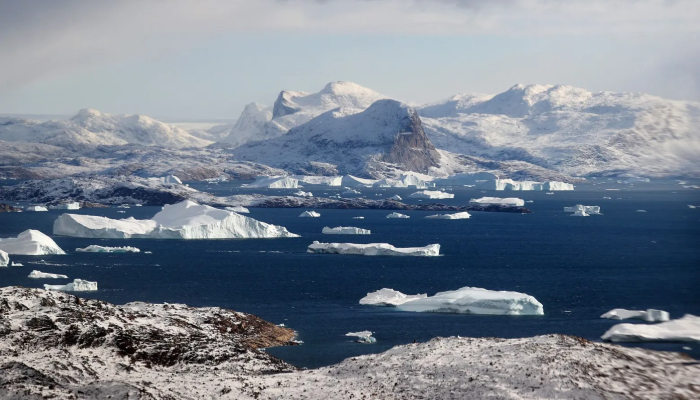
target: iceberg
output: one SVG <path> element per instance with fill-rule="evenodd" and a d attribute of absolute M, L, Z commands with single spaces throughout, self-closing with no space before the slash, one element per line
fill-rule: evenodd
<path fill-rule="evenodd" d="M 392 212 L 392 213 L 386 216 L 386 218 L 396 218 L 403 219 L 410 218 L 410 216 L 395 212 Z"/>
<path fill-rule="evenodd" d="M 615 342 L 641 342 L 645 341 L 658 342 L 700 342 L 700 317 L 687 314 L 682 318 L 656 324 L 636 324 L 624 323 L 615 325 L 602 335 L 601 340 Z"/>
<path fill-rule="evenodd" d="M 669 313 L 663 310 L 649 309 L 645 311 L 640 311 L 621 309 L 614 309 L 602 315 L 601 318 L 618 320 L 631 319 L 641 319 L 650 322 L 665 322 L 670 320 Z"/>
<path fill-rule="evenodd" d="M 310 218 L 316 218 L 321 216 L 321 214 L 317 212 L 313 211 L 305 211 L 299 215 L 299 217 Z"/>
<path fill-rule="evenodd" d="M 262 188 L 285 189 L 294 189 L 299 188 L 298 180 L 287 176 L 262 176 L 256 178 L 255 182 L 254 182 L 246 186 L 249 188 Z"/>
<path fill-rule="evenodd" d="M 357 190 L 350 188 L 345 188 L 348 189 L 341 193 L 341 195 L 346 196 L 350 196 L 357 195 L 361 194 L 361 192 Z"/>
<path fill-rule="evenodd" d="M 570 212 L 575 213 L 579 211 L 581 211 L 587 214 L 592 215 L 602 215 L 600 212 L 600 207 L 598 206 L 588 206 L 577 204 L 577 205 L 569 207 L 564 207 L 564 212 Z"/>
<path fill-rule="evenodd" d="M 295 175 L 291 177 L 298 180 L 298 181 L 313 185 L 339 186 L 341 186 L 342 182 L 342 176 L 326 176 L 304 175 Z"/>
<path fill-rule="evenodd" d="M 295 196 L 304 197 L 313 197 L 313 194 L 310 192 L 305 192 L 300 190 L 294 193 Z"/>
<path fill-rule="evenodd" d="M 348 187 L 372 187 L 376 180 L 370 179 L 359 178 L 351 175 L 346 175 L 341 178 L 341 186 Z"/>
<path fill-rule="evenodd" d="M 15 238 L 0 239 L 0 250 L 12 255 L 63 255 L 65 253 L 51 238 L 39 231 L 30 229 L 21 233 Z"/>
<path fill-rule="evenodd" d="M 440 292 L 432 296 L 407 302 L 397 305 L 398 310 L 416 312 L 430 312 L 453 313 L 498 315 L 544 315 L 543 305 L 532 296 L 518 292 L 502 291 L 494 291 L 480 288 L 464 287 L 454 291 Z"/>
<path fill-rule="evenodd" d="M 402 201 L 402 199 L 399 195 L 395 195 L 388 198 L 391 200 Z"/>
<path fill-rule="evenodd" d="M 419 299 L 426 298 L 428 294 L 407 295 L 395 290 L 387 288 L 384 288 L 377 291 L 369 293 L 359 301 L 359 304 L 364 305 L 391 306 L 396 306 L 411 301 Z"/>
<path fill-rule="evenodd" d="M 389 244 L 385 243 L 355 244 L 351 243 L 322 243 L 315 241 L 308 246 L 307 253 L 330 254 L 356 255 L 375 256 L 439 256 L 440 244 L 432 244 L 424 247 L 404 248 L 397 248 Z"/>
<path fill-rule="evenodd" d="M 571 184 L 555 181 L 544 182 L 528 181 L 515 181 L 511 179 L 495 179 L 493 180 L 488 180 L 485 182 L 480 182 L 478 186 L 481 189 L 498 190 L 527 191 L 569 191 L 574 190 L 574 186 Z"/>
<path fill-rule="evenodd" d="M 433 182 L 435 182 L 437 186 L 449 186 L 474 185 L 486 182 L 493 181 L 497 180 L 498 178 L 495 174 L 487 172 L 477 172 L 475 173 L 462 173 L 451 176 L 446 178 L 437 179 Z"/>
<path fill-rule="evenodd" d="M 570 215 L 570 216 L 575 217 L 586 217 L 591 215 L 582 210 L 579 210 Z"/>
<path fill-rule="evenodd" d="M 176 176 L 172 175 L 166 175 L 168 176 L 160 177 L 154 177 L 148 178 L 149 180 L 157 182 L 164 184 L 178 184 L 182 185 L 183 184 L 181 180 Z M 212 180 L 208 180 L 206 181 L 210 181 Z"/>
<path fill-rule="evenodd" d="M 478 199 L 472 199 L 468 202 L 471 204 L 490 205 L 517 206 L 524 206 L 524 200 L 519 198 L 509 198 L 487 197 L 483 197 Z"/>
<path fill-rule="evenodd" d="M 249 209 L 245 208 L 247 207 L 239 206 L 235 206 L 233 207 L 225 207 L 226 210 L 238 213 L 243 213 L 247 214 L 250 213 Z"/>
<path fill-rule="evenodd" d="M 15 267 L 20 267 L 24 266 L 23 264 L 19 262 L 14 262 L 14 261 L 10 263 L 10 266 Z"/>
<path fill-rule="evenodd" d="M 81 208 L 80 203 L 78 202 L 71 202 L 69 203 L 65 203 L 47 207 L 50 209 L 58 209 L 73 210 L 77 210 Z"/>
<path fill-rule="evenodd" d="M 413 193 L 409 195 L 410 198 L 431 199 L 449 199 L 454 198 L 454 194 L 442 192 L 443 191 L 434 191 L 424 190 Z"/>
<path fill-rule="evenodd" d="M 367 344 L 376 343 L 376 339 L 371 335 L 374 334 L 370 331 L 362 331 L 360 332 L 351 332 L 346 334 L 345 336 L 353 337 L 357 337 L 359 339 L 355 340 L 359 343 Z"/>
<path fill-rule="evenodd" d="M 353 219 L 364 219 L 364 217 L 362 216 L 357 216 L 353 217 Z"/>
<path fill-rule="evenodd" d="M 44 284 L 44 290 L 65 291 L 94 291 L 98 290 L 97 286 L 97 282 L 92 282 L 79 279 L 75 279 L 74 281 L 65 285 L 54 285 Z"/>
<path fill-rule="evenodd" d="M 131 252 L 136 253 L 140 252 L 140 249 L 133 247 L 126 246 L 122 247 L 107 247 L 96 245 L 91 245 L 85 248 L 76 248 L 75 251 L 78 252 L 93 252 L 116 253 L 122 253 Z"/>
<path fill-rule="evenodd" d="M 388 178 L 382 179 L 374 183 L 374 187 L 386 188 L 390 187 L 403 188 L 415 187 L 417 189 L 424 189 L 430 187 L 434 185 L 414 175 L 404 175 L 399 179 L 392 179 Z"/>
<path fill-rule="evenodd" d="M 470 218 L 471 215 L 467 212 L 457 212 L 459 213 L 449 214 L 439 214 L 427 216 L 424 218 L 433 219 L 466 219 Z"/>
<path fill-rule="evenodd" d="M 359 235 L 370 235 L 372 231 L 365 229 L 354 227 L 337 227 L 333 228 L 325 227 L 321 230 L 323 234 L 336 234 Z"/>
<path fill-rule="evenodd" d="M 37 270 L 33 270 L 29 275 L 28 278 L 39 279 L 67 279 L 68 277 L 69 276 L 59 274 L 45 273 Z"/>
<path fill-rule="evenodd" d="M 9 257 L 8 253 L 0 249 L 0 267 L 7 267 L 9 263 Z"/>
<path fill-rule="evenodd" d="M 44 206 L 32 205 L 34 206 L 29 206 L 25 208 L 25 211 L 34 212 L 44 212 L 49 210 Z"/>
<path fill-rule="evenodd" d="M 240 214 L 204 205 L 200 205 L 190 200 L 171 205 L 166 205 L 150 220 L 137 220 L 132 217 L 119 220 L 96 216 L 71 214 L 63 214 L 54 223 L 54 234 L 74 237 L 93 238 L 113 238 L 117 239 L 138 238 L 171 239 L 233 239 L 258 238 L 299 237 L 298 235 L 288 232 L 286 228 L 279 226 L 265 223 Z"/>

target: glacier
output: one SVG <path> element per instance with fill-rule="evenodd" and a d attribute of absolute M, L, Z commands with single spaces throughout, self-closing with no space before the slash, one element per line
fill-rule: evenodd
<path fill-rule="evenodd" d="M 299 217 L 308 218 L 317 218 L 321 216 L 321 214 L 317 212 L 313 211 L 303 211 L 299 216 Z"/>
<path fill-rule="evenodd" d="M 44 290 L 67 291 L 97 291 L 98 289 L 97 282 L 93 282 L 80 279 L 75 279 L 74 281 L 65 285 L 54 285 L 44 284 Z"/>
<path fill-rule="evenodd" d="M 29 275 L 28 278 L 39 279 L 67 279 L 68 277 L 69 276 L 59 274 L 47 273 L 42 272 L 37 270 L 33 270 Z"/>
<path fill-rule="evenodd" d="M 449 199 L 454 198 L 454 194 L 444 192 L 440 191 L 434 191 L 424 190 L 422 191 L 415 192 L 409 195 L 410 198 L 431 199 Z"/>
<path fill-rule="evenodd" d="M 427 294 L 408 295 L 392 289 L 384 288 L 377 291 L 369 293 L 359 301 L 359 304 L 364 305 L 391 306 L 396 306 L 411 301 L 419 299 L 426 298 Z"/>
<path fill-rule="evenodd" d="M 8 253 L 0 249 L 0 267 L 7 267 L 9 263 L 9 257 Z"/>
<path fill-rule="evenodd" d="M 62 255 L 66 253 L 48 236 L 37 230 L 29 229 L 21 233 L 15 238 L 0 239 L 0 249 L 11 255 Z"/>
<path fill-rule="evenodd" d="M 171 205 L 166 205 L 150 220 L 137 220 L 132 217 L 119 220 L 96 216 L 71 214 L 63 214 L 54 223 L 54 234 L 66 236 L 90 238 L 113 238 L 117 239 L 136 238 L 177 239 L 233 239 L 258 238 L 298 237 L 298 235 L 288 232 L 286 228 L 266 223 L 232 212 L 204 205 L 200 205 L 190 200 Z"/>
<path fill-rule="evenodd" d="M 371 335 L 374 334 L 370 331 L 363 331 L 359 332 L 351 332 L 344 335 L 346 336 L 353 337 L 357 337 L 357 342 L 360 343 L 367 344 L 376 343 L 376 339 Z"/>
<path fill-rule="evenodd" d="M 469 314 L 504 315 L 544 315 L 543 305 L 532 296 L 518 292 L 489 290 L 481 288 L 464 287 L 459 290 L 439 292 L 435 295 L 398 304 L 396 308 L 403 311 L 422 312 L 460 313 Z"/>
<path fill-rule="evenodd" d="M 89 252 L 112 253 L 126 253 L 128 252 L 139 253 L 140 249 L 133 247 L 128 246 L 118 247 L 111 247 L 95 245 L 90 245 L 85 248 L 76 248 L 75 251 L 78 252 Z"/>
<path fill-rule="evenodd" d="M 645 341 L 654 342 L 700 342 L 700 317 L 687 314 L 681 318 L 655 324 L 636 324 L 624 323 L 615 325 L 602 335 L 601 340 L 615 342 L 641 342 Z"/>
<path fill-rule="evenodd" d="M 648 322 L 665 322 L 670 320 L 669 313 L 663 310 L 649 309 L 645 311 L 628 310 L 624 309 L 613 309 L 600 316 L 601 318 L 618 320 L 631 319 L 641 319 Z"/>
<path fill-rule="evenodd" d="M 487 197 L 483 197 L 478 199 L 472 199 L 468 202 L 472 204 L 489 205 L 493 205 L 516 206 L 520 206 L 520 207 L 524 206 L 524 200 L 519 198 L 509 198 Z"/>
<path fill-rule="evenodd" d="M 365 229 L 354 227 L 336 227 L 332 228 L 328 227 L 324 227 L 322 230 L 322 234 L 335 234 L 358 235 L 370 235 L 372 231 Z"/>
<path fill-rule="evenodd" d="M 357 255 L 374 256 L 439 256 L 440 244 L 432 244 L 424 247 L 404 248 L 398 248 L 386 243 L 357 244 L 351 243 L 322 243 L 315 240 L 307 249 L 307 253 L 332 254 Z"/>
<path fill-rule="evenodd" d="M 397 212 L 392 212 L 392 213 L 386 216 L 386 218 L 395 219 L 393 218 L 400 219 L 406 219 L 411 217 Z"/>
<path fill-rule="evenodd" d="M 471 217 L 471 215 L 467 212 L 457 212 L 459 213 L 447 214 L 439 214 L 427 216 L 424 218 L 433 219 L 467 219 Z"/>

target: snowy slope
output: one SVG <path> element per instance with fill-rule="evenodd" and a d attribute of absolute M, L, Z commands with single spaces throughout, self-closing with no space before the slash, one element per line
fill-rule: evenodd
<path fill-rule="evenodd" d="M 256 103 L 251 103 L 246 105 L 243 111 L 233 127 L 229 130 L 227 135 L 220 142 L 228 143 L 236 147 L 251 141 L 260 140 L 264 138 L 263 134 L 265 130 L 265 126 L 272 118 L 272 108 Z"/>

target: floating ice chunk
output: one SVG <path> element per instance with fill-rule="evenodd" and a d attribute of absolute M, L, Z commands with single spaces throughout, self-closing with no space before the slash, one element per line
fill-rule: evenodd
<path fill-rule="evenodd" d="M 369 293 L 359 301 L 359 304 L 364 305 L 391 306 L 396 306 L 411 301 L 419 299 L 426 298 L 428 294 L 407 295 L 395 290 L 387 288 L 384 288 L 377 291 Z"/>
<path fill-rule="evenodd" d="M 32 205 L 34 206 L 29 206 L 25 208 L 25 211 L 34 212 L 44 212 L 49 210 L 44 206 Z"/>
<path fill-rule="evenodd" d="M 305 211 L 299 215 L 299 217 L 310 218 L 316 218 L 321 216 L 321 214 L 317 212 L 313 211 Z"/>
<path fill-rule="evenodd" d="M 341 186 L 342 180 L 342 176 L 325 176 L 303 175 L 293 175 L 292 178 L 296 179 L 301 182 L 308 184 L 315 185 L 337 186 Z"/>
<path fill-rule="evenodd" d="M 65 285 L 52 285 L 44 284 L 44 290 L 65 291 L 94 291 L 98 290 L 97 282 L 92 282 L 79 279 L 75 279 L 72 283 L 69 283 Z"/>
<path fill-rule="evenodd" d="M 552 195 L 555 193 L 553 192 L 547 192 L 544 194 L 548 195 Z"/>
<path fill-rule="evenodd" d="M 294 189 L 299 188 L 298 180 L 287 176 L 262 176 L 256 178 L 255 182 L 251 183 L 246 187 L 253 188 L 264 188 L 287 189 Z"/>
<path fill-rule="evenodd" d="M 693 205 L 688 205 L 688 208 L 693 209 L 697 208 L 697 206 Z"/>
<path fill-rule="evenodd" d="M 353 219 L 364 219 L 364 217 L 362 216 L 357 216 L 353 217 Z"/>
<path fill-rule="evenodd" d="M 570 215 L 570 216 L 575 217 L 587 217 L 591 215 L 582 210 L 577 210 L 577 211 Z"/>
<path fill-rule="evenodd" d="M 604 196 L 603 199 L 609 199 L 607 200 L 611 199 L 612 199 L 612 198 L 608 196 Z"/>
<path fill-rule="evenodd" d="M 21 233 L 15 238 L 0 239 L 0 249 L 11 255 L 37 255 L 60 254 L 66 254 L 51 238 L 39 231 L 30 229 Z"/>
<path fill-rule="evenodd" d="M 396 218 L 403 219 L 410 218 L 410 216 L 395 212 L 392 212 L 392 213 L 386 216 L 386 218 Z"/>
<path fill-rule="evenodd" d="M 358 235 L 370 235 L 372 231 L 365 229 L 354 227 L 337 227 L 333 228 L 327 227 L 322 228 L 322 234 L 335 234 Z"/>
<path fill-rule="evenodd" d="M 158 224 L 153 220 L 137 220 L 132 217 L 117 220 L 104 217 L 88 215 L 68 214 L 63 214 L 54 222 L 53 233 L 57 235 L 88 238 L 148 238 L 156 229 Z"/>
<path fill-rule="evenodd" d="M 425 190 L 421 191 L 415 192 L 409 195 L 410 198 L 431 199 L 449 199 L 454 198 L 454 194 L 450 193 L 446 193 L 441 191 L 434 191 Z"/>
<path fill-rule="evenodd" d="M 76 202 L 72 202 L 68 203 L 65 203 L 47 207 L 50 209 L 58 209 L 73 210 L 77 210 L 81 208 L 80 203 Z"/>
<path fill-rule="evenodd" d="M 502 291 L 495 291 L 479 288 L 465 287 L 454 291 L 439 292 L 436 295 L 399 304 L 397 308 L 404 311 L 421 312 L 460 313 L 471 314 L 508 315 L 544 315 L 542 304 L 532 296 L 518 292 Z"/>
<path fill-rule="evenodd" d="M 478 199 L 472 199 L 468 202 L 472 204 L 489 205 L 493 205 L 516 206 L 524 206 L 524 200 L 519 198 L 509 198 L 487 197 L 483 197 Z"/>
<path fill-rule="evenodd" d="M 131 252 L 136 253 L 140 252 L 140 249 L 133 247 L 126 246 L 120 247 L 108 247 L 96 245 L 91 245 L 85 248 L 76 248 L 75 251 L 78 252 L 93 252 L 116 253 L 122 253 Z"/>
<path fill-rule="evenodd" d="M 643 210 L 639 209 L 641 210 L 637 210 L 635 211 L 641 213 L 645 213 L 648 211 L 644 210 Z"/>
<path fill-rule="evenodd" d="M 387 178 L 375 182 L 373 186 L 382 188 L 393 187 L 403 188 L 414 187 L 417 189 L 422 189 L 430 187 L 434 185 L 414 175 L 403 175 L 400 180 Z"/>
<path fill-rule="evenodd" d="M 0 249 L 0 267 L 7 267 L 10 261 L 9 262 L 9 257 L 8 253 Z"/>
<path fill-rule="evenodd" d="M 352 196 L 361 194 L 361 192 L 359 191 L 348 187 L 345 191 L 341 193 L 342 195 L 347 196 Z"/>
<path fill-rule="evenodd" d="M 300 190 L 300 191 L 295 192 L 294 195 L 300 197 L 313 197 L 313 194 L 310 192 L 305 192 Z"/>
<path fill-rule="evenodd" d="M 532 200 L 529 200 L 525 201 L 525 203 L 534 203 L 534 201 Z"/>
<path fill-rule="evenodd" d="M 601 338 L 605 341 L 620 342 L 640 342 L 644 341 L 663 342 L 700 342 L 700 317 L 687 314 L 682 318 L 656 324 L 634 324 L 624 323 L 615 325 L 608 330 Z"/>
<path fill-rule="evenodd" d="M 431 219 L 466 219 L 470 218 L 471 215 L 467 212 L 457 212 L 459 213 L 447 214 L 438 214 L 434 215 L 426 216 L 426 218 Z"/>
<path fill-rule="evenodd" d="M 618 320 L 631 319 L 641 319 L 650 322 L 665 322 L 670 320 L 669 313 L 663 310 L 649 309 L 645 311 L 638 311 L 622 309 L 614 309 L 602 315 L 601 318 Z"/>
<path fill-rule="evenodd" d="M 233 206 L 235 207 L 225 207 L 226 210 L 238 213 L 243 213 L 247 214 L 250 213 L 249 209 L 245 208 L 247 207 L 237 206 Z"/>
<path fill-rule="evenodd" d="M 395 195 L 388 198 L 391 200 L 402 201 L 402 199 L 399 195 Z"/>
<path fill-rule="evenodd" d="M 353 337 L 357 337 L 359 339 L 355 340 L 359 343 L 367 344 L 376 343 L 376 338 L 373 337 L 371 331 L 363 331 L 359 332 L 351 332 L 346 334 L 345 336 Z"/>
<path fill-rule="evenodd" d="M 10 266 L 15 267 L 20 267 L 24 266 L 23 264 L 19 262 L 14 262 L 14 261 L 10 263 Z"/>
<path fill-rule="evenodd" d="M 601 215 L 599 206 L 588 206 L 577 204 L 577 205 L 569 207 L 564 207 L 564 212 L 570 212 L 575 213 L 581 211 L 582 211 L 586 214 L 591 215 Z"/>
<path fill-rule="evenodd" d="M 68 278 L 68 276 L 59 274 L 47 273 L 42 272 L 37 270 L 33 270 L 29 275 L 28 278 L 41 279 L 64 279 Z"/>
<path fill-rule="evenodd" d="M 530 181 L 515 181 L 511 179 L 493 179 L 479 184 L 479 187 L 492 190 L 502 190 L 525 191 L 539 191 L 543 190 L 552 191 L 569 191 L 574 190 L 574 186 L 572 184 L 555 181 L 542 182 Z"/>
<path fill-rule="evenodd" d="M 309 253 L 337 254 L 352 255 L 381 256 L 439 256 L 440 244 L 432 244 L 424 247 L 404 248 L 397 248 L 389 244 L 385 243 L 355 244 L 351 243 L 321 243 L 315 240 L 313 244 L 309 245 L 307 251 Z"/>

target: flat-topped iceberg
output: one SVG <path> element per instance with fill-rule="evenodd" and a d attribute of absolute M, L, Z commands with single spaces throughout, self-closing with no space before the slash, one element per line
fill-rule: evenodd
<path fill-rule="evenodd" d="M 247 207 L 239 206 L 235 206 L 233 207 L 225 207 L 226 210 L 238 213 L 243 213 L 247 214 L 250 213 L 249 209 L 245 208 Z"/>
<path fill-rule="evenodd" d="M 116 253 L 126 253 L 128 252 L 139 253 L 140 249 L 133 247 L 128 246 L 118 247 L 110 247 L 95 245 L 91 245 L 84 248 L 76 248 L 75 251 L 78 252 L 93 252 Z"/>
<path fill-rule="evenodd" d="M 79 202 L 68 202 L 70 203 L 65 203 L 47 207 L 50 209 L 58 209 L 73 210 L 77 210 L 81 208 L 81 206 Z"/>
<path fill-rule="evenodd" d="M 428 294 L 407 295 L 395 290 L 387 288 L 384 288 L 377 291 L 369 293 L 359 301 L 359 304 L 364 305 L 391 306 L 396 306 L 411 301 L 419 299 L 426 298 Z"/>
<path fill-rule="evenodd" d="M 427 216 L 424 218 L 433 219 L 467 219 L 471 217 L 471 215 L 467 212 L 457 212 L 459 213 L 447 214 L 439 214 Z"/>
<path fill-rule="evenodd" d="M 168 176 L 160 177 L 152 177 L 147 179 L 158 182 L 164 184 L 182 184 L 182 182 L 177 176 L 173 175 L 166 175 Z"/>
<path fill-rule="evenodd" d="M 0 267 L 7 267 L 9 263 L 9 257 L 8 253 L 2 250 L 0 250 Z"/>
<path fill-rule="evenodd" d="M 392 213 L 386 216 L 386 218 L 393 218 L 406 219 L 411 217 L 397 212 L 392 212 Z"/>
<path fill-rule="evenodd" d="M 317 218 L 321 216 L 321 214 L 317 212 L 313 211 L 305 211 L 300 214 L 299 217 L 308 218 Z"/>
<path fill-rule="evenodd" d="M 261 176 L 256 178 L 256 180 L 252 183 L 247 185 L 248 188 L 263 188 L 286 189 L 294 189 L 299 188 L 298 180 L 288 176 Z"/>
<path fill-rule="evenodd" d="M 454 198 L 454 194 L 444 192 L 440 191 L 434 191 L 424 190 L 422 191 L 415 192 L 409 195 L 410 198 L 429 199 L 449 199 Z"/>
<path fill-rule="evenodd" d="M 44 290 L 65 291 L 94 291 L 98 290 L 97 282 L 93 282 L 80 279 L 75 279 L 74 281 L 65 285 L 54 285 L 44 284 Z"/>
<path fill-rule="evenodd" d="M 15 238 L 0 239 L 0 249 L 11 255 L 41 255 L 66 254 L 51 238 L 39 231 L 30 229 L 21 233 Z"/>
<path fill-rule="evenodd" d="M 357 337 L 356 341 L 359 343 L 367 344 L 376 343 L 376 339 L 371 335 L 374 334 L 370 331 L 363 331 L 359 332 L 351 332 L 346 334 L 345 336 L 353 337 Z"/>
<path fill-rule="evenodd" d="M 582 212 L 588 215 L 600 215 L 600 206 L 588 206 L 577 204 L 577 205 L 569 207 L 564 207 L 564 212 L 572 212 L 570 213 Z"/>
<path fill-rule="evenodd" d="M 166 205 L 150 220 L 138 220 L 131 218 L 117 220 L 103 217 L 86 215 L 66 214 L 61 215 L 54 223 L 54 234 L 67 236 L 89 238 L 115 238 L 119 239 L 134 238 L 178 239 L 233 239 L 258 238 L 298 237 L 298 235 L 288 232 L 286 228 L 279 226 L 265 223 L 237 213 L 204 205 L 200 205 L 190 200 L 171 205 Z"/>
<path fill-rule="evenodd" d="M 489 205 L 517 206 L 521 207 L 524 206 L 524 200 L 519 198 L 509 198 L 487 197 L 483 197 L 478 199 L 472 199 L 468 202 L 472 204 Z"/>
<path fill-rule="evenodd" d="M 307 251 L 309 253 L 332 254 L 354 255 L 377 256 L 439 256 L 440 244 L 432 244 L 424 247 L 402 248 L 398 248 L 386 243 L 357 244 L 351 243 L 322 243 L 314 240 L 313 244 L 309 245 Z"/>
<path fill-rule="evenodd" d="M 19 262 L 14 262 L 14 261 L 10 263 L 10 266 L 15 267 L 19 267 L 24 266 L 23 264 Z"/>
<path fill-rule="evenodd" d="M 398 179 L 392 179 L 388 178 L 382 179 L 378 181 L 373 184 L 374 187 L 389 188 L 387 187 L 406 188 L 413 187 L 417 189 L 424 189 L 430 187 L 434 185 L 414 175 L 405 175 Z"/>
<path fill-rule="evenodd" d="M 670 320 L 669 313 L 663 310 L 649 309 L 645 311 L 628 310 L 624 309 L 614 309 L 602 315 L 601 318 L 618 320 L 633 319 L 641 319 L 650 322 L 665 322 Z"/>
<path fill-rule="evenodd" d="M 42 272 L 37 270 L 33 270 L 29 275 L 28 278 L 39 279 L 67 279 L 68 277 L 69 276 L 59 274 L 47 273 Z"/>
<path fill-rule="evenodd" d="M 494 291 L 481 288 L 464 287 L 458 290 L 441 292 L 429 297 L 410 301 L 397 305 L 398 310 L 417 312 L 430 312 L 453 313 L 499 315 L 544 315 L 543 305 L 532 296 L 523 293 L 507 291 Z"/>
<path fill-rule="evenodd" d="M 294 195 L 300 197 L 313 197 L 313 196 L 312 192 L 305 192 L 300 190 L 300 191 L 295 192 Z"/>
<path fill-rule="evenodd" d="M 332 234 L 355 235 L 370 235 L 372 231 L 365 229 L 354 227 L 336 227 L 332 228 L 328 227 L 324 227 L 322 230 L 322 234 Z"/>
<path fill-rule="evenodd" d="M 687 314 L 682 318 L 656 324 L 636 324 L 624 323 L 615 325 L 608 330 L 601 338 L 605 341 L 620 342 L 641 342 L 645 341 L 656 342 L 700 342 L 700 317 Z"/>
<path fill-rule="evenodd" d="M 32 205 L 34 206 L 29 206 L 25 208 L 25 211 L 32 212 L 45 212 L 49 210 L 44 206 Z"/>
<path fill-rule="evenodd" d="M 300 182 L 312 185 L 339 186 L 341 186 L 342 180 L 342 176 L 329 176 L 307 175 L 293 175 L 292 178 L 296 179 Z"/>

